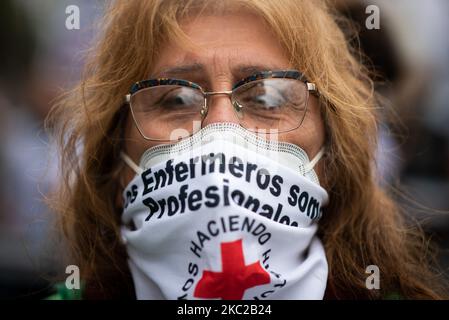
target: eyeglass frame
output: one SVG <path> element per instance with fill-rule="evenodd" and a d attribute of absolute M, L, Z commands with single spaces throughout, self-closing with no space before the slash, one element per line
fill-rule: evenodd
<path fill-rule="evenodd" d="M 276 70 L 274 71 L 261 71 L 237 81 L 233 86 L 231 90 L 225 91 L 206 91 L 199 85 L 190 81 L 181 79 L 163 78 L 156 78 L 139 81 L 134 83 L 131 87 L 129 92 L 125 97 L 125 102 L 130 108 L 134 123 L 140 134 L 145 140 L 154 141 L 171 141 L 168 139 L 158 139 L 148 138 L 142 131 L 135 117 L 133 109 L 131 105 L 131 97 L 141 90 L 153 87 L 168 85 L 173 85 L 187 87 L 199 90 L 203 94 L 204 100 L 204 104 L 200 112 L 203 121 L 206 116 L 208 111 L 207 100 L 208 97 L 216 95 L 226 95 L 232 100 L 232 93 L 238 88 L 248 83 L 260 80 L 269 79 L 279 79 L 283 78 L 288 79 L 298 80 L 306 84 L 307 91 L 319 97 L 319 92 L 315 84 L 308 81 L 304 74 L 296 70 Z M 303 117 L 297 127 L 280 132 L 289 132 L 298 129 L 302 124 L 307 112 L 308 102 L 309 95 L 306 101 L 306 106 Z M 239 125 L 246 130 L 250 130 L 241 125 L 239 121 Z"/>

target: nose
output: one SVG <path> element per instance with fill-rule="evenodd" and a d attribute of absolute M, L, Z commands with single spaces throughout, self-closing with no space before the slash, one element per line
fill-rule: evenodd
<path fill-rule="evenodd" d="M 224 122 L 238 123 L 238 119 L 233 109 L 231 101 L 230 91 L 223 91 L 221 92 L 212 92 L 208 94 L 207 99 L 207 113 L 203 116 L 202 127 L 206 126 L 213 123 Z"/>

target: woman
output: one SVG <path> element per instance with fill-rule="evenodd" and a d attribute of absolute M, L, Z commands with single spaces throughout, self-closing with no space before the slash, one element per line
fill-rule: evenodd
<path fill-rule="evenodd" d="M 282 1 L 208 1 L 116 1 L 106 12 L 103 32 L 89 62 L 85 76 L 80 85 L 60 100 L 52 115 L 52 123 L 61 143 L 64 183 L 54 204 L 61 214 L 64 232 L 71 247 L 72 258 L 80 268 L 87 298 L 135 297 L 140 298 L 253 298 L 251 288 L 266 298 L 383 299 L 395 294 L 403 298 L 434 299 L 441 297 L 437 281 L 425 259 L 426 250 L 419 234 L 410 232 L 399 209 L 377 183 L 374 162 L 376 143 L 376 101 L 367 72 L 355 59 L 344 35 L 336 23 L 336 18 L 325 2 L 288 0 Z M 177 138 L 184 138 L 220 123 L 235 124 L 246 132 L 253 132 L 257 129 L 276 129 L 276 138 L 312 160 L 304 165 L 312 170 L 314 179 L 303 179 L 299 174 L 297 179 L 323 196 L 319 210 L 307 216 L 318 229 L 300 251 L 292 251 L 291 255 L 317 255 L 316 270 L 321 270 L 319 282 L 310 282 L 310 268 L 300 277 L 286 276 L 295 290 L 278 296 L 256 291 L 279 275 L 263 264 L 268 252 L 258 251 L 255 268 L 263 268 L 246 279 L 252 283 L 238 292 L 234 289 L 213 291 L 224 282 L 214 283 L 212 266 L 186 265 L 186 274 L 168 273 L 167 277 L 179 276 L 179 294 L 171 291 L 171 285 L 159 280 L 154 273 L 170 271 L 174 262 L 187 263 L 178 255 L 171 260 L 150 246 L 161 241 L 162 236 L 137 239 L 136 235 L 162 232 L 166 225 L 144 232 L 146 224 L 170 216 L 168 202 L 140 198 L 145 194 L 151 194 L 152 165 L 146 165 L 155 152 L 149 148 L 162 144 L 175 144 Z M 284 85 L 297 94 L 294 114 L 280 112 L 278 119 L 271 118 L 282 104 L 274 96 L 280 92 L 283 100 L 288 95 Z M 380 287 L 368 289 L 366 269 L 371 265 L 378 266 L 380 274 Z M 170 246 L 171 239 L 181 238 L 184 231 L 175 227 L 163 235 L 168 244 L 160 242 L 166 252 L 179 252 Z M 270 107 L 269 117 L 262 120 L 249 103 L 250 99 Z M 211 236 L 190 243 L 190 251 L 200 257 Z M 172 104 L 187 106 L 187 100 L 192 108 L 174 115 L 158 109 Z M 146 214 L 138 219 L 127 207 L 137 203 Z M 302 296 L 301 292 L 311 288 L 321 288 L 312 296 Z M 279 223 L 262 217 L 272 229 L 279 229 Z M 177 90 L 181 93 L 168 103 L 165 96 Z M 297 228 L 278 231 L 289 238 Z M 294 183 L 291 183 L 289 201 L 295 201 Z M 247 88 L 263 88 L 259 96 Z M 286 223 L 288 228 L 298 227 L 290 218 Z M 238 196 L 248 196 L 252 189 L 248 188 Z M 144 189 L 133 194 L 133 186 Z M 230 125 L 232 135 L 239 130 Z M 176 190 L 177 204 L 182 199 Z M 222 256 L 227 249 L 222 241 Z M 160 269 L 151 269 L 160 262 Z M 264 134 L 268 141 L 273 135 Z"/>

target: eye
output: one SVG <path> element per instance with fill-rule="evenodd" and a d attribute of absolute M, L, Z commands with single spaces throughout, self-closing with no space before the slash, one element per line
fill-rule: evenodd
<path fill-rule="evenodd" d="M 160 103 L 165 106 L 163 107 L 171 108 L 175 107 L 184 106 L 188 104 L 188 102 L 185 96 L 177 95 L 171 95 L 167 97 Z"/>
<path fill-rule="evenodd" d="M 264 83 L 257 83 L 248 88 L 243 92 L 241 93 L 240 98 L 241 103 L 246 106 L 251 108 L 264 109 L 270 110 L 282 107 L 286 102 L 284 95 L 276 87 L 268 85 Z"/>
<path fill-rule="evenodd" d="M 168 108 L 179 107 L 188 105 L 191 100 L 189 96 L 182 92 L 182 90 L 177 89 L 173 89 L 173 90 L 165 94 L 158 103 L 160 105 L 164 107 L 164 108 Z"/>
<path fill-rule="evenodd" d="M 156 105 L 168 111 L 173 110 L 186 109 L 193 108 L 197 108 L 202 105 L 203 100 L 201 94 L 190 88 L 176 87 L 163 94 L 161 98 L 157 101 Z"/>

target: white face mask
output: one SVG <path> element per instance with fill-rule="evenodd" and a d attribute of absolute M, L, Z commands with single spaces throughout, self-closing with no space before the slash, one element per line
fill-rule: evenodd
<path fill-rule="evenodd" d="M 144 153 L 138 166 L 126 155 L 122 154 L 123 159 L 138 173 L 124 191 L 125 204 L 122 219 L 122 236 L 127 248 L 130 269 L 132 274 L 138 299 L 322 299 L 326 287 L 328 268 L 323 247 L 316 235 L 317 222 L 321 216 L 321 208 L 327 204 L 328 194 L 320 185 L 313 168 L 322 155 L 322 150 L 310 163 L 305 152 L 294 144 L 268 141 L 259 137 L 235 124 L 227 123 L 216 123 L 202 129 L 191 137 L 175 144 L 154 147 Z"/>

